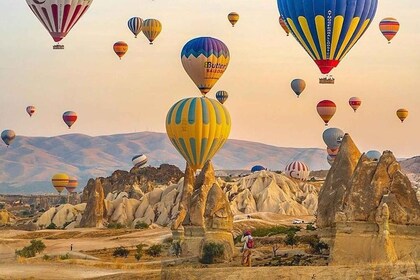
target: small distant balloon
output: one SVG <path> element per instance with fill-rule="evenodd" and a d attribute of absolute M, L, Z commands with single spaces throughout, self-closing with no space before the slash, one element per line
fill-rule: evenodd
<path fill-rule="evenodd" d="M 69 182 L 69 177 L 67 174 L 63 173 L 58 173 L 53 176 L 51 180 L 52 182 L 53 187 L 56 189 L 59 194 L 66 188 Z"/>
<path fill-rule="evenodd" d="M 358 97 L 351 97 L 349 100 L 349 104 L 352 108 L 354 111 L 355 113 L 356 111 L 360 106 L 362 102 L 360 98 Z"/>
<path fill-rule="evenodd" d="M 345 133 L 340 129 L 338 128 L 327 128 L 323 133 L 322 137 L 324 142 L 328 148 L 334 149 L 339 147 L 340 146 Z"/>
<path fill-rule="evenodd" d="M 138 155 L 137 155 L 132 158 L 132 162 L 135 167 L 141 167 L 145 166 L 148 160 L 147 156 L 142 154 Z"/>
<path fill-rule="evenodd" d="M 303 181 L 306 181 L 309 176 L 310 172 L 309 168 L 304 162 L 298 161 L 294 161 L 292 162 L 286 166 L 285 170 L 285 174 L 289 177 L 295 179 Z"/>
<path fill-rule="evenodd" d="M 125 55 L 128 50 L 128 46 L 125 42 L 121 41 L 117 41 L 113 46 L 113 49 L 115 53 L 116 53 L 120 60 Z"/>
<path fill-rule="evenodd" d="M 136 39 L 137 37 L 137 36 L 142 30 L 143 20 L 139 17 L 133 17 L 128 20 L 128 27 L 130 30 L 135 36 Z"/>
<path fill-rule="evenodd" d="M 398 118 L 402 121 L 400 122 L 404 122 L 404 121 L 408 116 L 408 110 L 406 109 L 400 108 L 402 109 L 398 109 L 396 113 Z"/>
<path fill-rule="evenodd" d="M 34 113 L 35 113 L 36 109 L 34 106 L 27 106 L 26 111 L 29 115 L 31 118 Z"/>
<path fill-rule="evenodd" d="M 380 158 L 382 154 L 380 154 L 382 153 L 376 150 L 371 150 L 369 151 L 365 154 L 367 158 L 368 158 L 375 161 L 379 161 Z"/>
<path fill-rule="evenodd" d="M 263 166 L 261 165 L 256 165 L 252 167 L 251 170 L 252 173 L 257 172 L 264 170 L 265 170 L 267 169 Z"/>
<path fill-rule="evenodd" d="M 304 80 L 302 79 L 294 79 L 293 81 L 292 79 L 291 86 L 292 90 L 294 91 L 298 98 L 300 95 L 304 90 L 306 86 L 306 84 Z"/>
<path fill-rule="evenodd" d="M 389 17 L 382 19 L 381 22 L 379 24 L 379 28 L 384 37 L 388 40 L 388 45 L 390 42 L 397 33 L 399 30 L 400 25 L 398 21 L 395 18 Z"/>
<path fill-rule="evenodd" d="M 16 136 L 15 132 L 12 130 L 6 129 L 8 130 L 4 130 L 1 134 L 1 137 L 4 143 L 8 146 L 13 142 Z"/>
<path fill-rule="evenodd" d="M 320 117 L 321 117 L 325 124 L 327 126 L 329 122 L 334 115 L 336 111 L 336 106 L 334 102 L 330 100 L 321 100 L 317 105 L 317 111 Z"/>
<path fill-rule="evenodd" d="M 239 19 L 239 14 L 235 12 L 232 12 L 228 14 L 228 19 L 229 21 L 232 25 L 233 28 L 238 21 Z"/>
<path fill-rule="evenodd" d="M 223 90 L 221 90 L 216 93 L 216 98 L 221 104 L 225 104 L 224 103 L 228 98 L 228 92 Z"/>
<path fill-rule="evenodd" d="M 69 178 L 67 186 L 65 187 L 68 193 L 71 193 L 75 192 L 76 189 L 78 185 L 78 181 L 76 177 L 72 176 L 69 176 Z"/>
<path fill-rule="evenodd" d="M 67 111 L 65 112 L 64 112 L 62 117 L 64 122 L 65 122 L 69 129 L 70 129 L 72 125 L 76 122 L 77 118 L 77 114 L 75 112 L 71 111 Z"/>
<path fill-rule="evenodd" d="M 156 19 L 147 19 L 143 21 L 143 25 L 142 29 L 143 33 L 149 41 L 152 46 L 153 42 L 157 37 L 160 33 L 162 29 L 162 25 L 160 21 Z"/>

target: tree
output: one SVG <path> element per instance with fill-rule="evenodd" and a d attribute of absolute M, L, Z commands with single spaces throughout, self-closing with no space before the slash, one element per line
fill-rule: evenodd
<path fill-rule="evenodd" d="M 289 232 L 284 240 L 284 242 L 287 246 L 291 246 L 293 250 L 293 246 L 297 245 L 299 242 L 299 240 L 295 233 L 296 232 Z"/>

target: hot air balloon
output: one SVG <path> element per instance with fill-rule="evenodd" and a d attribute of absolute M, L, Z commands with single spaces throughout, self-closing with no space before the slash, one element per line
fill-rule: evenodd
<path fill-rule="evenodd" d="M 116 53 L 120 60 L 125 55 L 128 50 L 128 46 L 125 42 L 121 41 L 117 41 L 113 46 L 113 49 L 115 53 Z"/>
<path fill-rule="evenodd" d="M 12 130 L 7 129 L 9 130 L 5 130 L 1 133 L 1 137 L 5 144 L 8 146 L 12 143 L 16 136 L 15 132 Z"/>
<path fill-rule="evenodd" d="M 323 74 L 328 74 L 345 56 L 365 32 L 373 20 L 378 4 L 378 0 L 307 0 L 303 1 L 277 0 L 280 16 L 286 21 L 290 31 L 295 38 L 315 62 Z"/>
<path fill-rule="evenodd" d="M 382 19 L 381 22 L 379 24 L 379 28 L 381 32 L 388 41 L 388 44 L 392 43 L 390 42 L 397 33 L 399 30 L 400 25 L 398 21 L 395 18 L 389 17 Z"/>
<path fill-rule="evenodd" d="M 286 33 L 287 35 L 288 37 L 290 32 L 285 22 L 282 18 L 283 17 L 279 16 L 279 23 L 280 25 Z"/>
<path fill-rule="evenodd" d="M 59 174 L 55 174 L 52 178 L 52 184 L 59 194 L 66 188 L 69 182 L 69 177 L 67 174 L 63 173 L 57 173 Z"/>
<path fill-rule="evenodd" d="M 65 122 L 69 129 L 70 129 L 72 125 L 76 122 L 77 118 L 77 114 L 75 112 L 71 111 L 67 111 L 65 112 L 64 112 L 62 117 L 64 122 Z"/>
<path fill-rule="evenodd" d="M 75 192 L 76 189 L 78 185 L 78 181 L 76 177 L 72 176 L 69 176 L 69 178 L 67 186 L 65 187 L 68 193 L 71 193 Z"/>
<path fill-rule="evenodd" d="M 184 69 L 204 96 L 215 84 L 225 71 L 229 63 L 230 55 L 228 48 L 223 42 L 217 39 L 209 37 L 201 37 L 190 40 L 184 47 L 181 52 L 181 59 Z"/>
<path fill-rule="evenodd" d="M 406 109 L 401 108 L 403 109 L 398 109 L 396 113 L 398 118 L 402 121 L 400 122 L 404 122 L 405 118 L 406 119 L 408 115 L 408 110 Z"/>
<path fill-rule="evenodd" d="M 360 106 L 362 102 L 360 98 L 356 97 L 351 97 L 349 100 L 349 104 L 352 108 L 354 111 L 355 113 L 356 111 Z"/>
<path fill-rule="evenodd" d="M 207 98 L 193 97 L 180 100 L 171 107 L 167 115 L 166 122 L 166 128 L 167 134 L 171 142 L 188 163 L 191 168 L 195 170 L 202 168 L 209 159 L 210 161 L 216 153 L 225 143 L 229 135 L 231 127 L 231 121 L 229 112 L 221 103 L 213 99 Z"/>
<path fill-rule="evenodd" d="M 65 0 L 25 0 L 35 15 L 47 30 L 55 42 L 59 43 L 68 33 L 79 20 L 86 12 L 90 6 L 93 0 L 71 0 L 73 1 Z M 64 49 L 64 46 L 57 44 L 53 49 Z"/>
<path fill-rule="evenodd" d="M 327 148 L 327 153 L 330 157 L 335 158 L 337 155 L 339 151 L 339 148 Z"/>
<path fill-rule="evenodd" d="M 128 27 L 130 30 L 135 36 L 136 39 L 137 37 L 137 35 L 141 32 L 143 23 L 143 20 L 139 17 L 133 17 L 128 20 Z"/>
<path fill-rule="evenodd" d="M 329 100 L 321 100 L 317 105 L 317 111 L 318 113 L 325 123 L 325 124 L 327 127 L 328 123 L 334 115 L 336 111 L 336 106 L 334 102 Z"/>
<path fill-rule="evenodd" d="M 306 181 L 309 176 L 310 172 L 309 168 L 305 163 L 298 161 L 294 161 L 292 162 L 286 166 L 285 170 L 285 174 L 289 177 L 295 179 L 303 181 Z"/>
<path fill-rule="evenodd" d="M 228 19 L 229 21 L 232 25 L 233 28 L 238 21 L 239 19 L 239 14 L 235 12 L 232 12 L 228 14 Z"/>
<path fill-rule="evenodd" d="M 260 165 L 256 165 L 252 167 L 251 170 L 252 173 L 257 172 L 264 170 L 266 170 L 266 168 Z"/>
<path fill-rule="evenodd" d="M 323 133 L 322 137 L 327 147 L 333 149 L 338 148 L 341 144 L 342 140 L 344 136 L 344 132 L 341 129 L 337 128 L 327 128 Z"/>
<path fill-rule="evenodd" d="M 369 151 L 365 154 L 367 158 L 368 158 L 375 161 L 379 161 L 380 157 L 382 156 L 381 152 L 380 152 L 376 150 L 371 150 Z"/>
<path fill-rule="evenodd" d="M 138 155 L 137 155 L 132 158 L 132 162 L 135 167 L 142 167 L 146 164 L 148 160 L 147 156 L 146 156 L 142 154 Z"/>
<path fill-rule="evenodd" d="M 224 104 L 224 102 L 228 99 L 228 95 L 227 91 L 221 90 L 216 93 L 216 98 L 220 103 Z"/>
<path fill-rule="evenodd" d="M 35 113 L 36 109 L 34 106 L 27 106 L 26 108 L 26 112 L 28 113 L 30 117 Z"/>
<path fill-rule="evenodd" d="M 143 33 L 149 41 L 152 46 L 153 42 L 160 33 L 162 29 L 162 26 L 159 20 L 155 19 L 147 19 L 143 21 L 143 25 L 142 29 Z"/>
<path fill-rule="evenodd" d="M 293 91 L 294 91 L 298 98 L 301 93 L 302 93 L 306 86 L 306 84 L 304 80 L 302 79 L 294 79 L 291 83 L 291 87 Z"/>

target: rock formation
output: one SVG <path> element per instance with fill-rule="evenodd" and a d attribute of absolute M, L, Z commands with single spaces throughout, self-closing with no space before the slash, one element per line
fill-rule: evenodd
<path fill-rule="evenodd" d="M 42 229 L 47 227 L 51 224 L 54 223 L 58 229 L 66 229 L 73 228 L 79 225 L 82 217 L 82 213 L 84 212 L 86 207 L 86 203 L 76 205 L 66 204 L 61 205 L 57 207 L 52 207 L 45 212 L 37 219 L 36 223 L 37 227 Z"/>
<path fill-rule="evenodd" d="M 365 155 L 361 155 L 350 136 L 346 134 L 343 139 L 339 152 L 328 175 L 319 195 L 317 219 L 317 225 L 321 232 L 324 239 L 328 241 L 331 247 L 331 264 L 349 264 L 361 262 L 394 262 L 398 260 L 412 260 L 420 257 L 420 205 L 409 179 L 402 173 L 400 165 L 390 151 L 385 151 L 378 162 L 368 159 Z"/>
<path fill-rule="evenodd" d="M 87 191 L 88 193 L 88 197 L 86 209 L 83 214 L 82 218 L 80 222 L 80 227 L 103 227 L 104 223 L 104 218 L 106 215 L 104 204 L 104 193 L 100 179 L 96 179 L 93 185 L 90 185 Z"/>
<path fill-rule="evenodd" d="M 3 209 L 1 210 L 0 211 L 0 226 L 10 225 L 14 223 L 17 220 L 15 216 L 11 213 L 4 209 Z"/>

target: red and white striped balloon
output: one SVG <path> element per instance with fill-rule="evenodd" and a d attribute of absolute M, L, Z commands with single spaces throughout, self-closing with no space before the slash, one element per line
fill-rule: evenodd
<path fill-rule="evenodd" d="M 309 177 L 310 172 L 309 168 L 305 163 L 298 161 L 294 161 L 292 162 L 286 166 L 285 171 L 285 173 L 288 177 L 299 180 L 304 181 Z"/>

